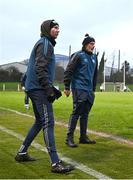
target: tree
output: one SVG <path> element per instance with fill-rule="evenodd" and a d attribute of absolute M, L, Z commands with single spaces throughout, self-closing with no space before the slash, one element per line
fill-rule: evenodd
<path fill-rule="evenodd" d="M 64 68 L 57 63 L 56 65 L 55 74 L 55 80 L 59 82 L 63 82 L 64 76 Z"/>
<path fill-rule="evenodd" d="M 98 73 L 98 77 L 97 81 L 100 83 L 104 82 L 103 81 L 103 77 L 104 73 L 103 75 L 104 68 L 105 58 L 105 52 L 103 52 L 99 66 Z"/>
<path fill-rule="evenodd" d="M 125 69 L 125 80 L 126 84 L 129 83 L 131 83 L 132 82 L 132 78 L 130 72 L 130 65 L 127 61 L 124 61 L 123 65 L 122 63 L 122 67 L 120 71 L 113 72 L 111 75 L 110 80 L 113 80 L 113 82 L 123 82 L 124 78 L 124 67 Z"/>
<path fill-rule="evenodd" d="M 22 74 L 16 67 L 12 66 L 6 69 L 9 71 L 9 82 L 20 82 L 20 80 L 22 76 Z"/>
<path fill-rule="evenodd" d="M 128 74 L 130 69 L 130 63 L 129 63 L 125 60 L 123 64 L 122 65 L 121 71 L 122 70 L 123 72 L 124 68 L 125 66 L 125 70 L 126 74 Z M 124 63 L 125 63 L 125 64 L 124 65 Z"/>
<path fill-rule="evenodd" d="M 130 69 L 130 63 L 129 62 L 125 60 L 123 64 L 122 65 L 121 71 L 124 72 L 124 67 L 125 69 L 125 80 L 126 84 L 129 83 L 133 83 L 132 77 L 131 76 L 130 71 L 131 67 Z"/>
<path fill-rule="evenodd" d="M 117 71 L 115 72 L 111 75 L 110 80 L 115 83 L 116 82 L 123 82 L 123 72 L 121 71 Z"/>
<path fill-rule="evenodd" d="M 12 66 L 8 68 L 4 70 L 5 69 L 0 69 L 0 82 L 20 82 L 20 81 L 22 74 L 16 67 Z"/>
<path fill-rule="evenodd" d="M 0 82 L 7 82 L 9 79 L 9 72 L 7 70 L 1 69 L 0 70 Z"/>

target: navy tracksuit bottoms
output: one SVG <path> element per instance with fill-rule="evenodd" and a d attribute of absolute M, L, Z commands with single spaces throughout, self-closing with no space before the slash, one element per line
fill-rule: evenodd
<path fill-rule="evenodd" d="M 69 119 L 68 130 L 67 136 L 69 137 L 73 137 L 74 131 L 76 127 L 78 119 L 80 119 L 80 137 L 86 137 L 87 129 L 88 120 L 88 116 L 92 106 L 94 99 L 94 97 L 92 97 L 92 101 L 90 103 L 90 99 L 87 92 L 83 90 L 76 89 L 72 89 L 73 101 L 73 111 Z"/>
<path fill-rule="evenodd" d="M 57 163 L 59 160 L 56 150 L 55 144 L 54 131 L 54 120 L 52 104 L 48 102 L 47 98 L 44 92 L 44 90 L 35 90 L 33 91 L 27 92 L 32 102 L 34 112 L 35 116 L 35 121 L 33 125 L 29 131 L 19 151 L 19 153 L 21 153 L 26 152 L 28 148 L 41 129 L 43 129 L 43 135 L 46 146 L 51 159 L 52 164 L 53 163 Z"/>

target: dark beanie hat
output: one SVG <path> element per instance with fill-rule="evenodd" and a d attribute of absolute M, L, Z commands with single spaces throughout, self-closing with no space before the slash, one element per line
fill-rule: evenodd
<path fill-rule="evenodd" d="M 95 39 L 92 37 L 88 35 L 90 34 L 85 34 L 85 37 L 82 43 L 83 47 L 87 45 L 87 44 L 91 42 L 95 42 Z"/>
<path fill-rule="evenodd" d="M 48 36 L 50 36 L 50 32 L 51 28 L 52 28 L 57 25 L 59 26 L 59 25 L 56 21 L 52 19 L 53 20 L 47 20 L 42 23 L 41 26 L 40 31 L 41 29 L 41 37 L 46 36 L 50 37 Z"/>

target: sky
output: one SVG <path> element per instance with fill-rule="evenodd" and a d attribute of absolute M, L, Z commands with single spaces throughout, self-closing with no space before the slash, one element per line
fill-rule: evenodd
<path fill-rule="evenodd" d="M 32 49 L 37 40 L 40 38 L 40 26 L 43 21 L 50 19 L 55 19 L 59 23 L 60 29 L 60 33 L 56 41 L 57 43 L 55 47 L 55 54 L 60 54 L 69 55 L 69 47 L 71 44 L 71 51 L 72 53 L 81 49 L 82 47 L 82 42 L 86 33 L 87 33 L 96 39 L 96 50 L 99 51 L 99 60 L 104 50 L 105 54 L 108 64 L 111 64 L 114 57 L 117 65 L 118 51 L 120 48 L 121 56 L 121 63 L 126 59 L 132 66 L 133 64 L 133 0 L 0 0 L 0 65 L 13 62 L 19 62 L 25 59 L 28 59 L 30 55 Z"/>

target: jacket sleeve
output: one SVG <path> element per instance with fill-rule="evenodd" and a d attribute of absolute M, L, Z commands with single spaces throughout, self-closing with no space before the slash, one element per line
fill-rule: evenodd
<path fill-rule="evenodd" d="M 73 54 L 75 55 L 72 55 L 71 60 L 67 66 L 67 67 L 64 73 L 64 85 L 66 90 L 70 90 L 70 85 L 72 77 L 72 76 L 78 65 L 80 61 L 80 59 L 78 55 L 77 54 Z"/>
<path fill-rule="evenodd" d="M 36 49 L 35 56 L 35 68 L 38 79 L 41 86 L 45 89 L 48 89 L 46 88 L 50 87 L 49 81 L 48 78 L 49 74 L 48 73 L 48 66 L 51 60 L 51 57 L 50 59 L 53 50 L 50 46 L 48 43 L 48 45 L 46 54 L 44 54 L 44 46 L 43 44 L 39 44 Z"/>
<path fill-rule="evenodd" d="M 93 79 L 93 90 L 95 93 L 97 80 L 98 68 L 97 70 L 98 66 L 98 62 L 97 57 L 96 55 L 96 66 Z"/>

